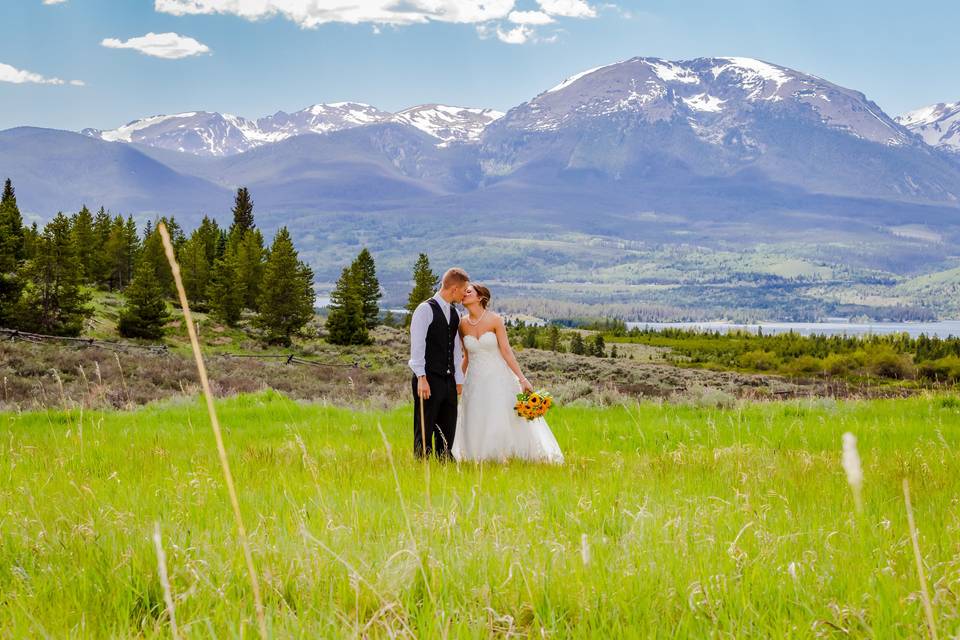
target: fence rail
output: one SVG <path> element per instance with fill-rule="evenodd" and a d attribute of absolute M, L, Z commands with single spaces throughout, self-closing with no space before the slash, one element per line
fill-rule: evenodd
<path fill-rule="evenodd" d="M 116 351 L 143 350 L 159 354 L 164 354 L 169 352 L 166 345 L 140 345 L 131 343 L 107 341 L 91 338 L 63 336 L 54 336 L 34 333 L 13 329 L 0 328 L 0 336 L 6 336 L 8 340 L 13 341 L 21 340 L 38 344 L 46 342 L 56 342 L 74 344 L 78 346 L 93 347 L 98 347 Z"/>
<path fill-rule="evenodd" d="M 81 347 L 97 347 L 120 352 L 131 350 L 139 350 L 146 351 L 159 355 L 168 355 L 170 351 L 166 345 L 142 345 L 124 342 L 105 341 L 87 337 L 54 336 L 34 333 L 13 329 L 0 328 L 0 336 L 11 341 L 23 341 L 38 344 L 53 342 L 71 344 Z M 268 360 L 283 360 L 283 364 L 310 366 L 324 368 L 368 368 L 356 359 L 352 363 L 338 362 L 321 362 L 307 359 L 292 353 L 284 354 L 241 354 L 219 353 L 211 356 L 229 359 L 235 359 L 246 358 Z"/>

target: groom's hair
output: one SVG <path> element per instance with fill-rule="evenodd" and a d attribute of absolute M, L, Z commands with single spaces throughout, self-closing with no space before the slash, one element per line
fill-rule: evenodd
<path fill-rule="evenodd" d="M 463 286 L 469 282 L 469 277 L 463 269 L 458 267 L 454 267 L 445 272 L 442 279 L 442 284 L 443 288 L 448 288 L 456 286 Z"/>

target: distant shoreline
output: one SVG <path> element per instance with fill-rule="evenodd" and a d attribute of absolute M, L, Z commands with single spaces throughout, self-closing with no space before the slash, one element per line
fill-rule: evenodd
<path fill-rule="evenodd" d="M 838 322 L 776 322 L 738 323 L 718 321 L 694 322 L 626 322 L 627 328 L 652 329 L 687 329 L 707 331 L 742 331 L 772 333 L 786 333 L 792 331 L 801 335 L 857 335 L 907 333 L 913 338 L 922 334 L 944 338 L 951 336 L 960 336 L 960 319 L 934 322 L 876 322 L 868 323 Z"/>

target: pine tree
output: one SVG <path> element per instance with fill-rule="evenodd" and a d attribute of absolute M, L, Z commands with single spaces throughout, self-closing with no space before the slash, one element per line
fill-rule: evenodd
<path fill-rule="evenodd" d="M 92 309 L 85 306 L 91 297 L 81 289 L 81 278 L 80 267 L 71 236 L 70 220 L 60 212 L 45 228 L 39 240 L 36 254 L 23 270 L 27 284 L 14 312 L 17 325 L 25 330 L 56 335 L 77 335 L 81 332 L 84 320 L 92 313 Z"/>
<path fill-rule="evenodd" d="M 532 325 L 527 327 L 523 335 L 522 345 L 526 348 L 537 348 L 537 336 L 538 332 L 535 326 Z"/>
<path fill-rule="evenodd" d="M 157 278 L 153 266 L 145 261 L 141 261 L 130 284 L 125 291 L 126 305 L 121 311 L 117 329 L 122 336 L 130 338 L 141 338 L 155 340 L 163 337 L 163 327 L 170 318 L 165 301 L 165 291 Z"/>
<path fill-rule="evenodd" d="M 13 207 L 17 207 L 15 191 L 10 178 L 6 178 L 2 195 L 0 198 L 0 204 L 12 204 Z"/>
<path fill-rule="evenodd" d="M 20 296 L 22 288 L 21 280 L 17 273 L 25 256 L 24 242 L 25 238 L 22 217 L 18 208 L 12 183 L 8 178 L 5 183 L 2 199 L 0 199 L 0 325 L 12 324 L 12 310 Z"/>
<path fill-rule="evenodd" d="M 123 252 L 123 256 L 125 261 L 123 265 L 124 284 L 121 286 L 126 286 L 133 278 L 135 268 L 140 258 L 142 251 L 142 246 L 139 240 L 136 223 L 132 216 L 128 216 L 123 226 L 123 233 L 122 237 L 125 244 Z"/>
<path fill-rule="evenodd" d="M 368 249 L 364 248 L 358 255 L 351 267 L 363 308 L 364 320 L 368 330 L 374 329 L 379 323 L 379 307 L 378 303 L 382 296 L 380 285 L 377 277 L 374 259 Z"/>
<path fill-rule="evenodd" d="M 236 251 L 229 247 L 222 257 L 217 260 L 212 272 L 209 290 L 210 307 L 215 316 L 229 326 L 235 326 L 241 318 L 246 294 L 243 283 L 238 280 L 239 266 Z"/>
<path fill-rule="evenodd" d="M 570 353 L 578 355 L 585 355 L 586 350 L 584 340 L 579 332 L 575 332 L 572 336 L 570 342 Z"/>
<path fill-rule="evenodd" d="M 38 247 L 40 242 L 41 233 L 36 222 L 33 222 L 29 228 L 24 228 L 23 233 L 23 260 L 29 260 L 36 256 L 38 251 Z"/>
<path fill-rule="evenodd" d="M 240 240 L 243 234 L 255 227 L 253 209 L 253 204 L 247 187 L 239 187 L 235 197 L 235 203 L 232 211 L 233 221 L 229 231 L 230 238 L 236 241 Z"/>
<path fill-rule="evenodd" d="M 160 221 L 164 223 L 167 228 L 175 254 L 180 250 L 185 243 L 187 239 L 183 230 L 179 223 L 174 219 L 176 218 L 172 216 L 168 218 L 161 216 Z"/>
<path fill-rule="evenodd" d="M 435 294 L 441 278 L 432 271 L 427 254 L 420 253 L 414 267 L 413 274 L 414 285 L 408 297 L 406 308 L 408 313 L 405 319 L 405 326 L 409 326 L 413 314 L 419 304 L 426 301 Z"/>
<path fill-rule="evenodd" d="M 208 263 L 212 266 L 217 258 L 221 256 L 222 252 L 219 248 L 221 237 L 221 230 L 216 222 L 205 215 L 199 226 L 194 233 L 199 235 L 204 247 Z"/>
<path fill-rule="evenodd" d="M 0 202 L 0 274 L 15 272 L 19 263 L 24 257 L 24 233 L 22 217 L 18 207 L 14 190 L 11 180 L 7 179 L 5 183 L 2 198 Z"/>
<path fill-rule="evenodd" d="M 619 356 L 617 346 L 615 343 L 611 348 L 610 355 L 611 358 L 618 358 Z"/>
<path fill-rule="evenodd" d="M 99 286 L 106 287 L 110 286 L 110 266 L 107 254 L 107 248 L 113 224 L 113 220 L 102 206 L 93 219 L 93 230 L 99 250 L 94 257 L 94 280 Z"/>
<path fill-rule="evenodd" d="M 291 336 L 299 331 L 313 318 L 315 297 L 313 285 L 313 272 L 304 262 L 300 261 L 287 228 L 283 227 L 276 235 L 271 246 L 264 271 L 262 291 L 258 306 L 260 311 L 255 324 L 266 332 L 267 342 L 289 345 Z"/>
<path fill-rule="evenodd" d="M 138 264 L 147 263 L 153 268 L 158 284 L 167 295 L 173 295 L 175 291 L 173 274 L 166 256 L 158 229 L 152 225 L 148 225 L 148 232 L 145 236 Z M 168 224 L 166 218 L 160 218 L 161 223 Z M 171 241 L 175 246 L 173 233 L 171 233 Z M 171 229 L 168 225 L 168 234 Z M 173 228 L 178 231 L 178 227 Z"/>
<path fill-rule="evenodd" d="M 128 285 L 132 279 L 131 266 L 139 249 L 139 240 L 134 229 L 133 243 L 136 243 L 132 246 L 128 227 L 123 218 L 118 215 L 111 221 L 110 230 L 103 246 L 102 264 L 100 268 L 102 281 L 101 282 L 112 290 L 120 290 Z"/>
<path fill-rule="evenodd" d="M 264 269 L 266 253 L 264 249 L 262 233 L 257 229 L 250 229 L 240 236 L 235 248 L 237 259 L 237 271 L 236 275 L 237 281 L 244 290 L 243 307 L 253 310 L 258 308 L 259 297 Z"/>
<path fill-rule="evenodd" d="M 183 245 L 178 254 L 178 258 L 184 287 L 191 309 L 201 312 L 208 310 L 208 292 L 211 276 L 212 264 L 208 257 L 204 238 L 199 227 Z"/>
<path fill-rule="evenodd" d="M 590 351 L 590 355 L 601 358 L 606 357 L 605 346 L 605 342 L 603 336 L 598 333 L 593 340 L 591 346 Z"/>
<path fill-rule="evenodd" d="M 88 284 L 95 284 L 97 277 L 97 260 L 101 250 L 94 227 L 94 218 L 88 208 L 84 205 L 78 213 L 74 214 L 71 220 L 71 232 L 75 250 L 82 272 L 83 281 Z"/>
<path fill-rule="evenodd" d="M 345 345 L 352 345 L 369 344 L 370 340 L 363 312 L 363 304 L 355 278 L 354 270 L 347 266 L 343 271 L 330 297 L 329 312 L 326 325 L 329 335 L 329 341 L 334 344 Z"/>
<path fill-rule="evenodd" d="M 547 337 L 547 348 L 550 350 L 555 352 L 560 351 L 560 334 L 559 327 L 552 323 L 549 327 Z"/>

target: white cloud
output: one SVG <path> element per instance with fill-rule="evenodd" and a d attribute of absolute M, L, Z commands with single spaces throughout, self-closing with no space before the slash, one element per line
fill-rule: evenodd
<path fill-rule="evenodd" d="M 85 82 L 81 80 L 71 80 L 69 83 L 70 85 L 80 87 L 86 86 Z"/>
<path fill-rule="evenodd" d="M 514 6 L 514 0 L 407 0 L 400 2 L 396 0 L 343 0 L 339 2 L 324 2 L 320 0 L 155 0 L 155 9 L 159 12 L 175 15 L 218 14 L 234 15 L 251 20 L 282 16 L 305 28 L 313 28 L 323 24 L 335 22 L 354 24 L 370 22 L 382 24 L 405 25 L 432 21 L 456 23 L 475 23 L 505 19 Z"/>
<path fill-rule="evenodd" d="M 593 8 L 583 0 L 537 0 L 540 7 L 544 12 L 552 16 L 557 16 L 579 18 L 592 18 L 597 16 L 595 9 Z"/>
<path fill-rule="evenodd" d="M 157 34 L 152 32 L 142 36 L 123 41 L 115 38 L 104 39 L 101 44 L 105 47 L 119 49 L 132 49 L 144 54 L 165 59 L 178 59 L 210 52 L 210 48 L 191 37 L 182 36 L 172 32 Z"/>
<path fill-rule="evenodd" d="M 43 4 L 46 5 L 52 5 L 65 3 L 68 0 L 43 0 Z"/>
<path fill-rule="evenodd" d="M 543 25 L 553 23 L 554 19 L 545 13 L 538 11 L 512 11 L 508 16 L 508 20 L 513 23 L 524 25 Z"/>
<path fill-rule="evenodd" d="M 554 23 L 556 18 L 595 18 L 598 12 L 585 0 L 536 0 L 540 10 L 514 10 L 518 0 L 161 0 L 153 0 L 156 11 L 178 16 L 216 14 L 237 16 L 252 21 L 277 17 L 289 20 L 303 28 L 315 28 L 326 23 L 373 24 L 375 34 L 379 25 L 401 26 L 434 22 L 474 24 L 480 38 L 496 37 L 507 44 L 556 41 L 556 35 L 546 38 L 540 36 L 535 27 Z"/>
<path fill-rule="evenodd" d="M 496 33 L 499 40 L 505 43 L 512 44 L 524 44 L 534 36 L 534 30 L 523 25 L 518 26 L 518 27 L 505 31 L 498 27 Z"/>
<path fill-rule="evenodd" d="M 49 78 L 37 73 L 19 69 L 7 64 L 0 63 L 0 82 L 4 82 L 18 84 L 35 84 L 62 85 L 66 84 L 65 81 L 59 78 Z M 75 80 L 69 83 L 74 84 L 80 82 Z"/>

